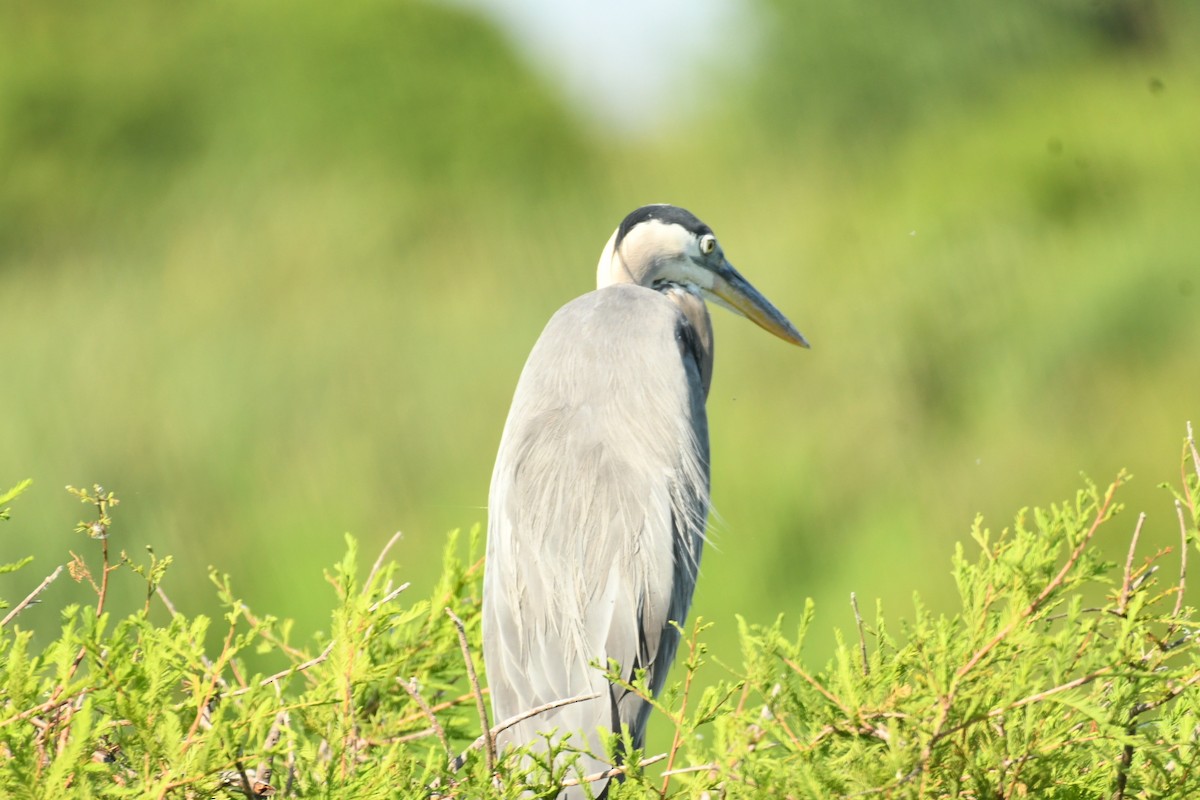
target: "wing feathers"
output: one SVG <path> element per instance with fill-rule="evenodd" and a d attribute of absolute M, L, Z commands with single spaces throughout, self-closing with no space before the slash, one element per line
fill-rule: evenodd
<path fill-rule="evenodd" d="M 548 702 L 601 690 L 603 697 L 549 711 L 511 729 L 502 742 L 517 744 L 536 741 L 538 733 L 556 728 L 602 756 L 596 729 L 629 725 L 640 747 L 649 710 L 646 702 L 610 685 L 592 664 L 616 660 L 625 679 L 644 667 L 654 693 L 662 688 L 680 637 L 668 620 L 685 620 L 695 582 L 708 506 L 708 445 L 704 405 L 705 381 L 691 349 L 679 346 L 678 327 L 690 325 L 672 301 L 652 290 L 623 284 L 594 292 L 564 307 L 551 321 L 526 363 L 503 436 L 491 487 L 484 617 L 485 656 L 496 717 L 501 720 Z M 605 762 L 589 759 L 579 767 L 601 769 Z"/>

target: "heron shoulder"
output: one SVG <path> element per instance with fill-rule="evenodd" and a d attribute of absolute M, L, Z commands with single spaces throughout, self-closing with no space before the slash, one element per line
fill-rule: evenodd
<path fill-rule="evenodd" d="M 691 326 L 705 342 L 705 348 L 711 348 L 711 325 L 706 305 L 698 295 L 680 286 L 668 286 L 662 290 L 629 283 L 618 283 L 598 289 L 576 298 L 559 309 L 551 319 L 538 344 L 565 345 L 607 343 L 612 347 L 652 351 L 656 345 L 665 344 L 683 327 Z M 671 335 L 664 339 L 664 332 Z"/>
<path fill-rule="evenodd" d="M 681 427 L 703 423 L 694 418 L 703 411 L 708 366 L 697 361 L 697 337 L 680 306 L 662 292 L 632 284 L 619 284 L 590 292 L 565 304 L 550 320 L 530 353 L 518 383 L 502 441 L 503 448 L 527 446 L 533 440 L 563 436 L 579 441 L 602 442 L 622 431 L 641 429 L 660 420 L 678 420 Z"/>

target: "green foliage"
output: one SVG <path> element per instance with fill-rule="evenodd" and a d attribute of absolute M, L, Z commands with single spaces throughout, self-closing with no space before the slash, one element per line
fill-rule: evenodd
<path fill-rule="evenodd" d="M 112 560 L 107 549 L 116 495 L 99 488 L 70 491 L 95 508 L 95 519 L 79 523 L 78 531 L 99 542 L 98 564 L 76 555 L 70 566 L 72 578 L 92 585 L 96 604 L 63 608 L 59 637 L 40 652 L 31 652 L 31 633 L 7 626 L 0 637 L 3 658 L 0 793 L 6 796 L 208 797 L 226 790 L 265 796 L 274 778 L 289 796 L 389 797 L 406 785 L 414 792 L 449 773 L 444 747 L 474 738 L 478 725 L 473 697 L 464 679 L 459 641 L 443 610 L 455 610 L 466 620 L 470 642 L 478 649 L 479 534 L 471 533 L 466 562 L 459 558 L 458 536 L 450 536 L 441 582 L 431 598 L 402 604 L 407 583 L 397 584 L 395 565 L 380 559 L 366 576 L 359 575 L 356 541 L 347 536 L 347 556 L 326 575 L 336 602 L 321 649 L 292 646 L 289 622 L 254 614 L 237 596 L 227 575 L 211 574 L 225 613 L 220 620 L 179 615 L 160 584 L 171 561 L 150 555 L 144 563 L 124 553 Z M 148 586 L 146 606 L 122 617 L 105 610 L 109 576 L 120 571 L 140 577 Z M 272 675 L 252 674 L 244 664 L 249 653 L 272 655 L 283 667 Z M 212 658 L 203 646 L 209 627 L 220 629 L 222 645 Z M 439 745 L 416 698 L 437 711 Z"/>
<path fill-rule="evenodd" d="M 740 623 L 742 663 L 716 684 L 701 688 L 693 679 L 710 658 L 703 636 L 710 626 L 699 619 L 685 633 L 684 678 L 654 701 L 657 725 L 673 727 L 671 746 L 661 754 L 634 752 L 627 737 L 611 737 L 608 755 L 625 754 L 625 781 L 610 790 L 614 799 L 644 796 L 990 798 L 1188 798 L 1200 794 L 1200 658 L 1195 639 L 1196 611 L 1184 604 L 1187 553 L 1196 546 L 1200 511 L 1200 455 L 1189 433 L 1183 455 L 1183 482 L 1174 492 L 1180 536 L 1178 577 L 1164 578 L 1175 549 L 1141 554 L 1139 516 L 1124 560 L 1112 562 L 1099 550 L 1097 533 L 1116 517 L 1124 473 L 1104 491 L 1090 482 L 1068 502 L 1018 513 L 1012 526 L 996 533 L 976 520 L 970 545 L 959 545 L 952 562 L 961 608 L 953 615 L 931 613 L 915 594 L 915 614 L 894 633 L 879 610 L 872 626 L 858 618 L 855 642 L 838 635 L 833 660 L 814 670 L 803 655 L 815 613 L 811 601 L 790 636 L 781 617 L 769 627 Z M 71 561 L 71 576 L 93 587 L 95 605 L 64 607 L 59 636 L 43 648 L 33 648 L 31 634 L 9 623 L 44 585 L 4 619 L 0 633 L 0 793 L 14 797 L 489 797 L 554 796 L 568 765 L 554 754 L 492 754 L 477 680 L 482 563 L 478 528 L 464 545 L 452 533 L 435 591 L 410 603 L 387 545 L 364 576 L 355 539 L 347 535 L 345 557 L 325 574 L 334 598 L 328 631 L 306 646 L 291 641 L 291 622 L 253 613 L 221 572 L 210 574 L 225 613 L 217 620 L 178 614 L 161 586 L 169 559 L 109 558 L 116 495 L 96 487 L 72 492 L 95 512 L 77 527 L 100 551 Z M 148 585 L 145 607 L 124 613 L 106 609 L 109 575 L 133 575 Z M 251 652 L 277 659 L 283 668 L 269 675 L 247 669 Z M 210 626 L 219 629 L 221 644 L 213 656 L 203 645 Z M 626 686 L 645 695 L 643 675 Z"/>

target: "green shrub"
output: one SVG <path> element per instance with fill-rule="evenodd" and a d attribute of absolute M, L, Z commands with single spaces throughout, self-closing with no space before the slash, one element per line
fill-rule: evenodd
<path fill-rule="evenodd" d="M 1116 517 L 1123 474 L 1104 491 L 1090 483 L 1069 503 L 1018 513 L 1013 525 L 997 534 L 975 521 L 971 544 L 959 546 L 952 563 L 962 607 L 953 615 L 931 613 L 915 595 L 916 614 L 894 632 L 877 610 L 875 624 L 859 621 L 849 641 L 838 638 L 835 660 L 819 670 L 805 663 L 802 645 L 814 612 L 810 602 L 794 634 L 786 634 L 783 619 L 764 627 L 741 623 L 742 663 L 714 686 L 693 681 L 707 655 L 701 620 L 688 629 L 685 678 L 654 702 L 676 731 L 668 753 L 635 755 L 613 797 L 680 797 L 1177 798 L 1200 796 L 1200 667 L 1195 640 L 1196 613 L 1184 603 L 1187 552 L 1195 544 L 1200 513 L 1200 458 L 1190 434 L 1183 452 L 1183 483 L 1174 493 L 1182 547 L 1145 555 L 1137 547 L 1144 516 L 1133 522 L 1129 551 L 1114 563 L 1096 550 L 1095 534 Z M 343 560 L 326 573 L 337 599 L 327 636 L 301 646 L 290 640 L 290 622 L 250 611 L 224 575 L 210 575 L 226 612 L 220 621 L 178 614 L 162 586 L 171 559 L 114 552 L 113 493 L 72 490 L 93 512 L 77 529 L 94 551 L 67 564 L 69 576 L 94 588 L 95 605 L 64 607 L 58 637 L 40 649 L 14 619 L 62 570 L 53 573 L 0 622 L 0 794 L 13 797 L 504 797 L 553 796 L 563 772 L 491 751 L 480 717 L 485 695 L 478 685 L 482 562 L 479 531 L 448 541 L 440 582 L 430 598 L 410 599 L 385 546 L 364 576 L 351 537 Z M 119 612 L 106 607 L 109 580 L 117 577 L 145 583 L 143 607 Z M 284 667 L 273 674 L 250 674 L 247 656 L 277 658 Z M 24 484 L 0 497 L 2 513 Z M 204 647 L 214 626 L 220 648 Z"/>

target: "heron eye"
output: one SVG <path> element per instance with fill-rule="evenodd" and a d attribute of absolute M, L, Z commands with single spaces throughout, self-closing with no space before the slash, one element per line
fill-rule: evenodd
<path fill-rule="evenodd" d="M 716 244 L 716 240 L 714 236 L 710 234 L 706 234 L 700 238 L 699 243 L 700 252 L 704 255 L 709 255 L 715 250 Z"/>

